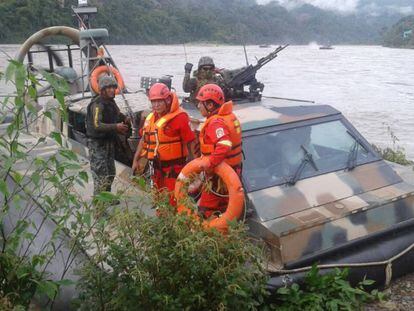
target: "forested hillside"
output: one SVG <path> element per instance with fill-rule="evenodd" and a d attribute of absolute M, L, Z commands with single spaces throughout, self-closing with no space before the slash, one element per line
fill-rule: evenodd
<path fill-rule="evenodd" d="M 402 19 L 388 30 L 384 37 L 384 45 L 391 47 L 399 47 L 414 48 L 414 16 L 409 16 Z"/>
<path fill-rule="evenodd" d="M 326 11 L 310 5 L 305 5 L 289 11 L 275 2 L 258 6 L 254 0 L 132 0 L 89 0 L 98 7 L 98 15 L 92 23 L 94 27 L 105 27 L 109 29 L 111 43 L 128 44 L 145 44 L 194 42 L 245 43 L 251 44 L 264 43 L 287 43 L 306 44 L 313 41 L 320 43 L 343 44 L 378 44 L 382 43 L 381 32 L 386 25 L 380 19 L 372 20 L 363 15 L 353 14 L 343 15 L 330 11 Z M 55 25 L 77 25 L 71 14 L 70 6 L 78 1 L 36 0 L 0 0 L 0 43 L 20 43 L 32 33 L 44 27 Z M 394 23 L 397 19 L 393 17 L 385 19 L 387 23 Z"/>

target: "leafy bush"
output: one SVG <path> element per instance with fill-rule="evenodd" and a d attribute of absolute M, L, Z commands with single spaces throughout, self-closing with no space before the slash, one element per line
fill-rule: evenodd
<path fill-rule="evenodd" d="M 380 154 L 383 159 L 392 162 L 403 165 L 413 165 L 414 163 L 412 160 L 407 159 L 407 157 L 404 148 L 398 145 L 397 143 L 399 140 L 390 127 L 388 125 L 387 130 L 392 140 L 392 147 L 388 147 L 382 148 L 376 145 L 372 145 L 375 150 Z"/>
<path fill-rule="evenodd" d="M 25 308 L 23 306 L 19 305 L 13 305 L 7 297 L 3 297 L 1 292 L 0 294 L 0 311 L 16 311 L 25 310 Z"/>
<path fill-rule="evenodd" d="M 277 292 L 277 298 L 280 302 L 277 307 L 277 310 L 297 310 L 328 311 L 333 310 L 361 310 L 364 303 L 378 299 L 382 299 L 383 295 L 376 290 L 369 293 L 363 288 L 371 285 L 375 282 L 371 280 L 362 280 L 356 287 L 352 287 L 347 280 L 348 274 L 348 269 L 341 270 L 337 268 L 333 271 L 327 274 L 321 275 L 316 265 L 314 265 L 311 270 L 307 273 L 302 288 L 297 283 L 290 286 L 279 288 Z"/>
<path fill-rule="evenodd" d="M 38 111 L 35 106 L 37 78 L 22 64 L 11 60 L 3 77 L 6 82 L 14 84 L 16 93 L 14 97 L 2 99 L 0 109 L 0 123 L 7 119 L 7 123 L 2 124 L 2 134 L 0 138 L 0 294 L 5 305 L 15 307 L 19 305 L 27 308 L 35 296 L 42 298 L 46 297 L 53 301 L 62 285 L 70 283 L 65 280 L 65 274 L 72 261 L 72 256 L 76 256 L 76 245 L 71 245 L 72 249 L 62 265 L 62 274 L 52 279 L 48 272 L 49 265 L 59 253 L 63 243 L 60 237 L 69 219 L 80 208 L 81 203 L 71 191 L 75 184 L 85 183 L 85 173 L 80 172 L 81 168 L 76 154 L 64 147 L 60 133 L 51 133 L 51 137 L 39 136 L 36 142 L 33 136 L 32 143 L 21 139 L 24 133 L 28 131 L 33 121 L 42 116 L 50 118 L 53 111 L 65 116 L 66 110 L 62 97 L 67 89 L 66 83 L 44 72 L 43 77 L 51 84 L 55 98 L 59 101 L 59 107 L 46 111 Z M 35 151 L 52 139 L 62 147 L 46 157 L 39 156 Z M 48 222 L 55 222 L 54 231 L 43 240 L 41 237 Z"/>
<path fill-rule="evenodd" d="M 407 157 L 405 151 L 402 147 L 397 147 L 396 149 L 388 147 L 384 148 L 381 148 L 375 145 L 373 145 L 374 149 L 380 154 L 383 159 L 392 162 L 403 165 L 413 165 L 414 163 L 412 160 L 407 159 Z"/>
<path fill-rule="evenodd" d="M 147 310 L 213 310 L 234 309 L 253 310 L 263 303 L 267 294 L 265 290 L 266 277 L 261 265 L 260 251 L 248 241 L 245 227 L 240 224 L 233 224 L 226 237 L 214 230 L 206 232 L 196 220 L 188 216 L 174 214 L 174 209 L 165 205 L 160 207 L 160 217 L 149 217 L 136 210 L 118 211 L 110 221 L 109 226 L 102 227 L 95 235 L 98 251 L 93 259 L 94 263 L 86 265 L 81 271 L 82 279 L 78 285 L 82 293 L 78 304 L 82 308 L 93 305 L 102 310 L 130 310 L 134 309 Z"/>
<path fill-rule="evenodd" d="M 98 250 L 90 262 L 79 271 L 82 278 L 78 285 L 81 294 L 76 304 L 78 308 L 87 310 L 91 304 L 102 310 L 128 310 L 132 309 L 147 310 L 231 310 L 239 308 L 245 310 L 358 310 L 367 302 L 383 298 L 382 294 L 377 291 L 367 292 L 364 287 L 372 285 L 374 281 L 364 280 L 354 288 L 347 282 L 348 270 L 335 269 L 332 273 L 321 275 L 315 265 L 306 276 L 302 286 L 295 284 L 278 289 L 277 293 L 271 295 L 265 287 L 268 277 L 263 269 L 263 252 L 249 241 L 246 229 L 242 224 L 232 223 L 228 236 L 224 236 L 216 231 L 206 231 L 194 218 L 176 214 L 162 193 L 157 193 L 159 213 L 160 217 L 148 217 L 133 207 L 117 211 L 94 232 L 94 248 Z"/>

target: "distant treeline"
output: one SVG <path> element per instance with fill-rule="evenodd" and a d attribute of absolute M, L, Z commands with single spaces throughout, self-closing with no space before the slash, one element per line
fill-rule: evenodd
<path fill-rule="evenodd" d="M 384 36 L 384 45 L 391 47 L 399 47 L 414 48 L 414 15 L 403 18 L 397 23 L 388 30 Z"/>
<path fill-rule="evenodd" d="M 322 10 L 310 5 L 306 5 L 289 11 L 274 2 L 264 5 L 257 5 L 255 0 L 96 0 L 88 2 L 98 6 L 98 15 L 92 22 L 92 26 L 108 28 L 110 35 L 110 43 L 119 44 L 167 44 L 189 42 L 248 43 L 249 44 L 272 43 L 287 43 L 306 44 L 313 41 L 323 44 L 381 44 L 384 27 L 397 21 L 388 16 L 381 21 L 378 17 L 374 20 L 358 14 L 342 15 Z M 47 26 L 62 25 L 73 26 L 77 25 L 69 7 L 78 1 L 68 0 L 0 0 L 0 43 L 21 43 L 34 32 Z"/>

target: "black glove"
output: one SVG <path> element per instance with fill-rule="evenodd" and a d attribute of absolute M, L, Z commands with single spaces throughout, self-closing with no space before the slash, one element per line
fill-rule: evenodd
<path fill-rule="evenodd" d="M 190 73 L 192 69 L 193 65 L 192 63 L 186 63 L 184 68 L 186 73 Z"/>

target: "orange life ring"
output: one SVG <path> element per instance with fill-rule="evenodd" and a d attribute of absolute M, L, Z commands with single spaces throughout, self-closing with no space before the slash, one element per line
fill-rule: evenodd
<path fill-rule="evenodd" d="M 100 91 L 99 86 L 99 79 L 102 74 L 108 74 L 112 73 L 118 84 L 118 88 L 116 89 L 115 93 L 118 94 L 125 88 L 125 85 L 122 77 L 118 70 L 114 67 L 110 66 L 103 65 L 96 67 L 92 72 L 90 76 L 90 84 L 92 88 L 92 89 L 95 93 L 99 94 Z"/>
<path fill-rule="evenodd" d="M 228 222 L 239 219 L 243 213 L 244 203 L 244 194 L 240 179 L 236 172 L 232 168 L 231 166 L 224 162 L 223 162 L 214 168 L 214 173 L 220 177 L 226 185 L 229 193 L 229 202 L 226 211 L 219 217 L 207 220 L 204 220 L 203 224 L 205 228 L 214 228 L 223 233 L 227 232 L 228 226 Z M 174 194 L 177 201 L 177 213 L 186 213 L 189 215 L 193 215 L 192 211 L 183 204 L 183 199 L 188 195 L 184 185 L 190 175 L 200 173 L 205 165 L 202 164 L 208 161 L 207 157 L 201 157 L 195 159 L 190 162 L 183 168 L 176 181 Z"/>

